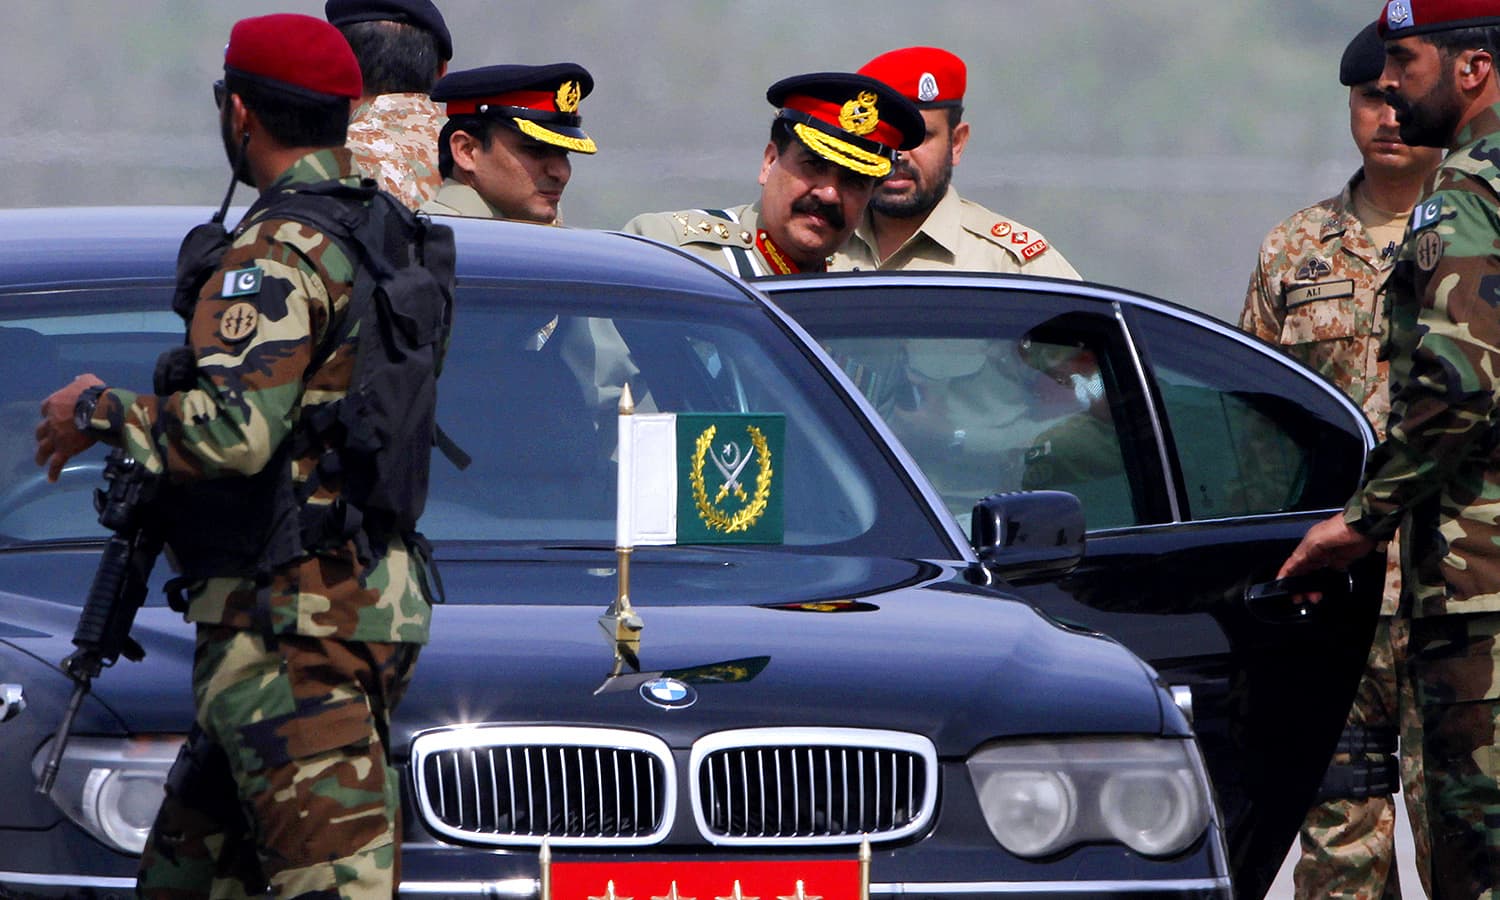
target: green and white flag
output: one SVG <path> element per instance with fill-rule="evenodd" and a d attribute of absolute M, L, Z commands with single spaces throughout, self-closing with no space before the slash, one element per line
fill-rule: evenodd
<path fill-rule="evenodd" d="M 781 414 L 629 414 L 620 415 L 619 476 L 619 514 L 617 546 L 719 543 L 781 543 L 784 535 L 783 506 L 785 417 Z"/>

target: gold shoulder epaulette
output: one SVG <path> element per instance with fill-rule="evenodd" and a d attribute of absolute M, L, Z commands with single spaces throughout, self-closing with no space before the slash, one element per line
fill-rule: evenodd
<path fill-rule="evenodd" d="M 691 243 L 707 243 L 724 246 L 751 247 L 755 239 L 754 234 L 742 225 L 726 218 L 710 215 L 698 210 L 688 210 L 668 214 L 673 225 L 673 233 L 679 245 Z"/>

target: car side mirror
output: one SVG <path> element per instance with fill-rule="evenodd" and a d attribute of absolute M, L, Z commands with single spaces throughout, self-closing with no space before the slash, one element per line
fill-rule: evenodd
<path fill-rule="evenodd" d="M 993 494 L 982 499 L 974 507 L 971 519 L 971 543 L 985 568 L 1012 580 L 1064 574 L 1077 566 L 1084 555 L 1085 521 L 1081 502 L 1073 494 L 1060 491 L 1028 491 Z"/>

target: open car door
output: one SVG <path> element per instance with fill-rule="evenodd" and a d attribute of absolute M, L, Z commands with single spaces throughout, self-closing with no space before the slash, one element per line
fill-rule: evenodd
<path fill-rule="evenodd" d="M 821 343 L 922 466 L 954 516 L 967 527 L 975 502 L 995 493 L 1043 490 L 1069 491 L 1082 501 L 1087 540 L 1080 565 L 1060 575 L 1008 569 L 1003 552 L 989 557 L 986 566 L 1052 617 L 1111 634 L 1153 665 L 1168 684 L 1189 690 L 1196 729 L 1224 815 L 1237 896 L 1261 897 L 1270 885 L 1311 803 L 1340 733 L 1370 646 L 1384 574 L 1383 557 L 1320 579 L 1326 598 L 1312 610 L 1265 586 L 1309 526 L 1338 510 L 1355 489 L 1373 436 L 1358 408 L 1329 383 L 1267 345 L 1196 313 L 1147 297 L 1076 282 L 1034 278 L 937 273 L 859 274 L 760 281 L 759 285 Z"/>

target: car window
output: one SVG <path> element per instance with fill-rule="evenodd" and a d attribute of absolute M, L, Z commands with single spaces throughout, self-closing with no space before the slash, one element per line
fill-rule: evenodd
<path fill-rule="evenodd" d="M 855 290 L 820 290 L 794 295 L 778 291 L 775 298 L 807 327 L 868 398 L 931 479 L 951 512 L 966 528 L 975 501 L 995 492 L 1044 489 L 1065 490 L 1080 496 L 1089 529 L 1124 527 L 1154 520 L 1161 491 L 1157 447 L 1140 407 L 1141 388 L 1109 305 L 1080 302 L 1067 298 L 992 291 L 978 304 L 971 289 L 904 287 L 898 290 L 861 286 Z"/>
<path fill-rule="evenodd" d="M 629 381 L 641 411 L 782 413 L 787 421 L 782 459 L 786 544 L 832 553 L 919 558 L 951 558 L 955 552 L 938 521 L 818 367 L 759 306 L 567 284 L 489 284 L 469 278 L 459 290 L 452 338 L 439 388 L 438 424 L 474 462 L 463 471 L 436 455 L 423 532 L 434 541 L 576 542 L 612 545 L 615 533 L 615 431 L 620 386 Z M 111 384 L 146 390 L 157 354 L 181 341 L 181 323 L 169 312 L 159 312 L 169 294 L 159 288 L 134 294 L 98 290 L 8 298 L 0 328 L 0 348 L 18 348 L 1 359 L 0 406 L 8 417 L 0 460 L 0 534 L 11 540 L 48 540 L 101 534 L 88 494 L 99 484 L 100 447 L 76 461 L 60 486 L 47 485 L 33 459 L 32 434 L 40 399 L 79 372 L 96 371 Z"/>
<path fill-rule="evenodd" d="M 1190 518 L 1198 520 L 1340 507 L 1357 486 L 1364 448 L 1358 418 L 1314 377 L 1253 346 L 1221 336 L 1202 325 L 1148 309 L 1134 309 L 1130 325 L 1146 353 L 1165 413 Z"/>

